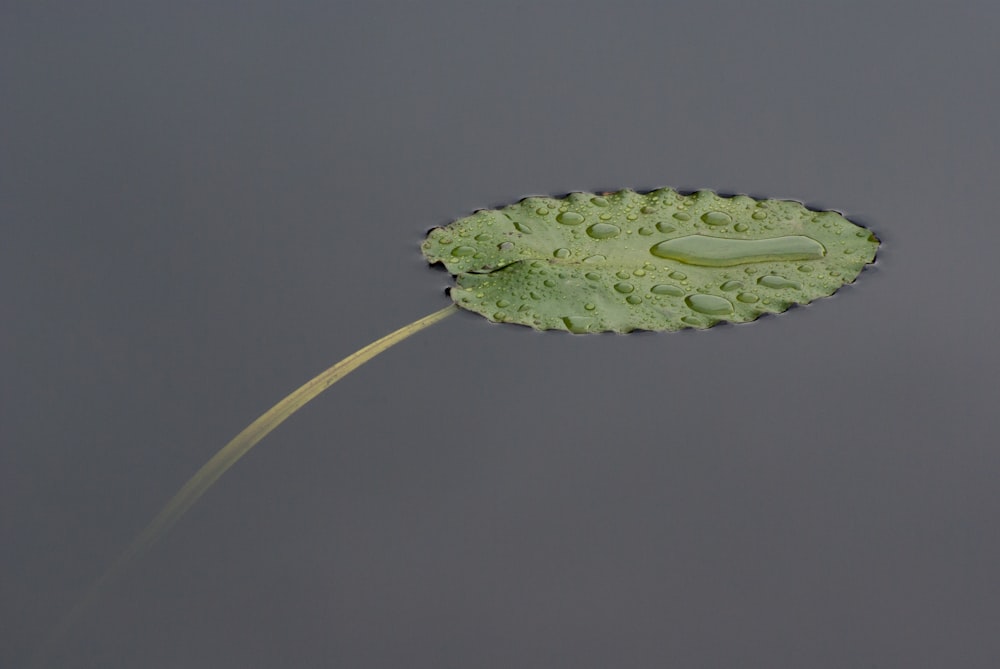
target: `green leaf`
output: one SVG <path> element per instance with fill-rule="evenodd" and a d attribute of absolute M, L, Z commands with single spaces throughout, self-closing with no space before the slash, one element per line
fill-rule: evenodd
<path fill-rule="evenodd" d="M 479 313 L 495 322 L 519 323 L 541 330 L 558 329 L 577 333 L 710 327 L 721 321 L 744 322 L 831 294 L 854 279 L 874 258 L 879 242 L 872 232 L 851 222 L 836 212 L 815 212 L 796 201 L 754 199 L 746 196 L 722 197 L 708 190 L 686 195 L 666 188 L 643 194 L 628 190 L 605 194 L 572 193 L 563 198 L 531 197 L 497 210 L 482 210 L 430 232 L 421 249 L 430 263 L 442 262 L 457 279 L 450 296 L 458 306 Z"/>

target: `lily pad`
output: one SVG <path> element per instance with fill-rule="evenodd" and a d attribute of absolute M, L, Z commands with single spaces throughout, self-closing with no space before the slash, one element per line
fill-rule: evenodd
<path fill-rule="evenodd" d="M 520 323 L 540 330 L 557 329 L 577 333 L 643 330 L 659 331 L 710 327 L 722 321 L 745 322 L 826 296 L 853 280 L 874 259 L 879 242 L 872 232 L 831 211 L 816 212 L 795 201 L 721 196 L 706 190 L 684 195 L 666 187 L 644 194 L 629 190 L 600 194 L 576 192 L 562 198 L 532 197 L 496 210 L 482 210 L 429 233 L 421 248 L 429 263 L 441 262 L 457 279 L 450 296 L 458 306 L 478 313 L 495 322 Z"/>

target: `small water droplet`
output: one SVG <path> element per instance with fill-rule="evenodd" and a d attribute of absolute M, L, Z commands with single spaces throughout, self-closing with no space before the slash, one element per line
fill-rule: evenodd
<path fill-rule="evenodd" d="M 614 285 L 614 289 L 618 292 L 625 294 L 632 293 L 634 290 L 634 285 L 630 283 L 626 282 L 619 282 Z"/>
<path fill-rule="evenodd" d="M 763 220 L 767 218 L 767 212 L 759 209 L 752 213 L 752 218 L 756 220 Z"/>
<path fill-rule="evenodd" d="M 571 316 L 562 317 L 562 320 L 567 330 L 575 334 L 583 334 L 588 332 L 593 319 L 591 317 Z"/>
<path fill-rule="evenodd" d="M 601 207 L 605 207 L 609 206 L 609 202 L 606 198 L 599 196 L 591 198 L 590 202 L 596 206 Z"/>
<path fill-rule="evenodd" d="M 638 216 L 637 214 L 631 213 L 626 216 L 626 220 L 633 221 L 637 220 Z"/>
<path fill-rule="evenodd" d="M 587 228 L 587 234 L 594 239 L 602 240 L 617 237 L 621 232 L 620 228 L 614 225 L 603 223 L 596 223 Z"/>
<path fill-rule="evenodd" d="M 531 227 L 524 223 L 515 221 L 513 224 L 516 230 L 524 234 L 532 234 L 532 230 Z"/>
<path fill-rule="evenodd" d="M 507 316 L 507 314 L 506 313 L 502 311 L 498 311 L 493 314 L 493 319 L 497 321 L 501 321 L 506 320 Z"/>
<path fill-rule="evenodd" d="M 555 280 L 547 279 L 543 281 L 544 286 L 551 288 L 555 286 L 556 284 Z"/>
<path fill-rule="evenodd" d="M 687 297 L 685 301 L 692 310 L 703 314 L 716 316 L 729 314 L 733 312 L 733 305 L 726 299 L 718 296 L 705 294 L 694 294 Z"/>
<path fill-rule="evenodd" d="M 571 252 L 566 248 L 557 248 L 553 253 L 554 258 L 565 258 L 569 257 Z"/>
<path fill-rule="evenodd" d="M 639 234 L 645 236 L 653 235 L 654 231 L 652 228 L 648 227 L 641 227 L 638 231 Z"/>
<path fill-rule="evenodd" d="M 701 216 L 701 220 L 708 225 L 715 226 L 724 226 L 730 224 L 732 220 L 731 216 L 725 212 L 717 211 L 709 211 Z"/>
<path fill-rule="evenodd" d="M 602 278 L 601 277 L 600 275 L 594 272 L 588 272 L 585 274 L 585 278 L 592 281 L 598 281 Z"/>
<path fill-rule="evenodd" d="M 545 216 L 549 214 L 549 209 L 545 207 L 540 207 L 535 210 L 536 215 Z"/>
<path fill-rule="evenodd" d="M 798 271 L 806 273 L 812 272 L 813 271 L 813 267 L 809 265 L 801 265 L 797 267 Z"/>
<path fill-rule="evenodd" d="M 734 225 L 734 230 L 737 232 L 745 232 L 749 229 L 749 225 L 741 222 Z"/>
<path fill-rule="evenodd" d="M 482 233 L 478 235 L 476 235 L 474 239 L 477 241 L 485 241 L 490 239 L 490 235 L 486 233 Z"/>
<path fill-rule="evenodd" d="M 506 241 L 499 244 L 497 248 L 502 251 L 507 251 L 513 248 L 514 244 L 508 241 Z"/>
<path fill-rule="evenodd" d="M 800 288 L 800 284 L 796 282 L 777 275 L 766 275 L 759 278 L 757 282 L 761 285 L 770 288 L 778 289 L 787 288 L 792 288 L 796 289 Z"/>
<path fill-rule="evenodd" d="M 496 306 L 501 308 L 505 308 L 509 306 L 510 303 L 506 300 L 505 299 L 501 299 L 496 302 Z"/>
<path fill-rule="evenodd" d="M 616 276 L 620 279 L 626 279 L 630 277 L 629 273 L 623 270 L 621 270 L 616 273 Z"/>
<path fill-rule="evenodd" d="M 561 224 L 574 226 L 583 223 L 586 218 L 582 215 L 575 212 L 565 211 L 556 216 L 556 220 Z"/>
<path fill-rule="evenodd" d="M 596 254 L 584 258 L 581 262 L 588 263 L 599 263 L 603 262 L 607 260 L 606 256 L 600 254 Z"/>
<path fill-rule="evenodd" d="M 603 221 L 607 221 L 611 219 L 612 218 L 611 214 L 607 213 L 603 213 L 599 215 L 599 219 Z"/>
<path fill-rule="evenodd" d="M 753 294 L 744 292 L 738 294 L 736 299 L 740 302 L 745 303 L 754 303 L 758 301 L 758 297 Z"/>
<path fill-rule="evenodd" d="M 596 307 L 596 305 L 592 303 L 587 303 L 584 305 L 584 309 L 589 311 L 593 311 Z"/>
<path fill-rule="evenodd" d="M 739 281 L 734 280 L 730 280 L 725 282 L 720 286 L 721 290 L 728 292 L 738 290 L 743 288 L 743 284 Z"/>
<path fill-rule="evenodd" d="M 680 297 L 686 294 L 684 290 L 677 286 L 669 284 L 656 284 L 650 290 L 650 292 L 657 295 L 665 295 L 669 296 Z"/>
<path fill-rule="evenodd" d="M 451 251 L 451 255 L 458 257 L 465 257 L 474 255 L 477 251 L 477 249 L 473 247 L 469 246 L 457 246 Z"/>
<path fill-rule="evenodd" d="M 630 295 L 625 299 L 628 303 L 633 305 L 637 305 L 642 303 L 642 298 L 637 295 Z"/>
<path fill-rule="evenodd" d="M 681 211 L 682 212 L 677 212 L 672 215 L 674 219 L 681 221 L 687 221 L 691 218 L 689 214 L 685 212 Z"/>
<path fill-rule="evenodd" d="M 667 275 L 671 278 L 677 280 L 683 280 L 687 278 L 687 275 L 679 271 L 672 271 Z"/>
<path fill-rule="evenodd" d="M 529 292 L 530 299 L 538 300 L 542 297 L 537 293 L 533 291 Z"/>
<path fill-rule="evenodd" d="M 653 207 L 646 205 L 648 206 L 644 206 L 639 210 L 643 214 L 650 214 L 655 213 L 656 209 Z"/>
<path fill-rule="evenodd" d="M 637 269 L 633 271 L 633 275 L 637 277 L 642 277 L 646 275 L 646 271 L 642 269 Z"/>
<path fill-rule="evenodd" d="M 693 326 L 699 326 L 702 324 L 701 320 L 695 317 L 689 316 L 685 316 L 680 320 L 686 324 Z"/>

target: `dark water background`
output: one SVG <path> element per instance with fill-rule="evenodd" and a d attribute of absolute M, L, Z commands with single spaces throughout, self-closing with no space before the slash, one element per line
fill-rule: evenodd
<path fill-rule="evenodd" d="M 55 667 L 996 667 L 1000 661 L 1000 459 L 997 141 L 1000 6 L 993 2 L 363 3 L 168 2 L 11 3 L 0 11 L 0 667 L 21 667 L 55 621 L 195 469 L 259 412 L 322 368 L 392 329 L 446 305 L 446 274 L 426 267 L 417 247 L 429 227 L 531 194 L 667 186 L 796 199 L 845 212 L 885 240 L 877 266 L 834 297 L 756 323 L 697 332 L 581 337 L 496 325 L 462 312 L 379 357 L 296 416 L 229 473 L 160 545 L 113 587 L 71 636 Z"/>

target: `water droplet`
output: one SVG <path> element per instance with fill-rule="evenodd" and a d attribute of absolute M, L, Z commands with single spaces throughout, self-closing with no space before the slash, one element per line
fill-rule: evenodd
<path fill-rule="evenodd" d="M 687 278 L 687 275 L 679 271 L 672 271 L 667 275 L 671 278 L 682 281 Z"/>
<path fill-rule="evenodd" d="M 598 196 L 591 198 L 590 202 L 596 206 L 601 207 L 605 207 L 609 206 L 609 201 L 603 197 Z"/>
<path fill-rule="evenodd" d="M 593 311 L 596 307 L 596 305 L 592 303 L 587 303 L 584 305 L 584 309 L 589 311 Z"/>
<path fill-rule="evenodd" d="M 474 239 L 477 241 L 485 241 L 490 239 L 490 235 L 486 233 L 482 233 L 478 235 L 476 235 Z"/>
<path fill-rule="evenodd" d="M 545 216 L 549 214 L 549 209 L 545 207 L 540 207 L 535 210 L 536 215 Z"/>
<path fill-rule="evenodd" d="M 638 231 L 639 234 L 645 236 L 653 235 L 654 231 L 652 228 L 648 227 L 641 227 Z"/>
<path fill-rule="evenodd" d="M 530 234 L 533 232 L 530 226 L 527 225 L 527 224 L 515 221 L 513 224 L 516 230 L 524 234 Z"/>
<path fill-rule="evenodd" d="M 677 212 L 672 215 L 674 219 L 681 221 L 687 221 L 691 218 L 689 214 L 685 212 Z"/>
<path fill-rule="evenodd" d="M 703 314 L 716 316 L 725 315 L 733 312 L 733 305 L 726 299 L 718 296 L 705 294 L 694 294 L 687 297 L 685 301 L 692 310 Z"/>
<path fill-rule="evenodd" d="M 767 212 L 759 209 L 752 213 L 752 218 L 756 220 L 763 220 L 767 218 Z"/>
<path fill-rule="evenodd" d="M 529 292 L 530 299 L 538 300 L 542 297 L 537 293 L 533 291 Z"/>
<path fill-rule="evenodd" d="M 557 248 L 553 253 L 554 258 L 564 258 L 569 257 L 571 252 L 566 248 Z"/>
<path fill-rule="evenodd" d="M 777 275 L 766 275 L 758 278 L 758 284 L 770 288 L 778 289 L 787 288 L 792 288 L 796 289 L 800 288 L 800 284 Z"/>
<path fill-rule="evenodd" d="M 511 242 L 507 241 L 499 244 L 497 248 L 502 251 L 507 251 L 513 248 L 514 244 Z"/>
<path fill-rule="evenodd" d="M 611 220 L 612 216 L 608 213 L 603 213 L 599 215 L 599 219 L 603 221 L 606 221 Z"/>
<path fill-rule="evenodd" d="M 469 246 L 457 246 L 451 251 L 451 255 L 458 257 L 462 257 L 471 256 L 478 252 L 476 248 Z"/>
<path fill-rule="evenodd" d="M 715 211 L 709 211 L 701 216 L 701 220 L 708 225 L 715 226 L 724 226 L 730 224 L 732 220 L 731 216 L 725 212 Z"/>
<path fill-rule="evenodd" d="M 633 275 L 637 277 L 642 277 L 646 275 L 646 271 L 642 269 L 637 269 L 633 271 Z"/>
<path fill-rule="evenodd" d="M 614 289 L 618 292 L 625 294 L 632 293 L 634 290 L 634 285 L 630 283 L 626 282 L 619 282 L 614 285 Z"/>
<path fill-rule="evenodd" d="M 620 228 L 614 225 L 603 223 L 596 223 L 587 228 L 587 234 L 592 238 L 600 240 L 613 238 L 619 235 L 621 231 Z"/>
<path fill-rule="evenodd" d="M 681 320 L 686 324 L 693 326 L 699 326 L 702 324 L 701 320 L 695 317 L 685 316 Z"/>
<path fill-rule="evenodd" d="M 556 284 L 555 280 L 547 279 L 543 281 L 544 286 L 551 288 L 555 286 Z"/>
<path fill-rule="evenodd" d="M 585 274 L 585 278 L 592 281 L 598 281 L 602 278 L 601 277 L 600 275 L 594 272 L 588 272 Z"/>
<path fill-rule="evenodd" d="M 637 295 L 630 295 L 625 299 L 628 303 L 633 305 L 637 305 L 642 303 L 642 298 Z"/>
<path fill-rule="evenodd" d="M 626 220 L 633 221 L 637 220 L 638 216 L 638 215 L 631 213 L 626 216 Z"/>
<path fill-rule="evenodd" d="M 505 308 L 509 306 L 510 303 L 506 300 L 505 299 L 501 299 L 496 302 L 496 306 L 501 308 Z"/>
<path fill-rule="evenodd" d="M 585 219 L 584 215 L 574 212 L 567 211 L 557 215 L 556 220 L 561 224 L 574 226 L 583 223 Z"/>
<path fill-rule="evenodd" d="M 748 240 L 719 238 L 701 235 L 690 235 L 657 243 L 649 251 L 657 257 L 674 260 L 692 265 L 722 267 L 750 263 L 795 260 L 809 260 L 822 258 L 826 249 L 816 240 L 803 236 L 787 236 L 765 239 Z"/>
<path fill-rule="evenodd" d="M 813 271 L 813 267 L 809 265 L 801 265 L 797 267 L 798 271 L 805 272 L 803 273 L 808 273 Z"/>
<path fill-rule="evenodd" d="M 650 214 L 655 213 L 656 209 L 653 207 L 649 206 L 645 206 L 640 209 L 641 214 Z"/>
<path fill-rule="evenodd" d="M 593 319 L 591 317 L 571 316 L 562 317 L 562 320 L 567 330 L 575 334 L 583 334 L 588 332 Z"/>
<path fill-rule="evenodd" d="M 734 230 L 737 232 L 745 232 L 749 229 L 749 225 L 741 222 L 734 225 Z"/>
<path fill-rule="evenodd" d="M 729 292 L 741 289 L 743 288 L 743 284 L 739 281 L 734 280 L 730 280 L 722 284 L 720 288 L 724 291 Z"/>
<path fill-rule="evenodd" d="M 669 225 L 664 222 L 660 222 L 656 224 L 656 229 L 660 232 L 665 234 L 673 232 L 677 229 Z"/>
<path fill-rule="evenodd" d="M 656 284 L 650 290 L 650 292 L 657 295 L 665 295 L 669 296 L 680 297 L 686 294 L 684 290 L 677 286 L 669 284 Z"/>
<path fill-rule="evenodd" d="M 753 294 L 744 292 L 738 294 L 736 299 L 740 302 L 745 303 L 753 303 L 758 301 L 758 297 Z"/>
<path fill-rule="evenodd" d="M 508 315 L 504 312 L 500 311 L 497 312 L 493 314 L 493 319 L 497 321 L 501 321 L 506 320 L 507 316 Z"/>
<path fill-rule="evenodd" d="M 601 263 L 607 260 L 606 256 L 600 254 L 596 254 L 584 258 L 581 262 L 588 263 Z"/>

